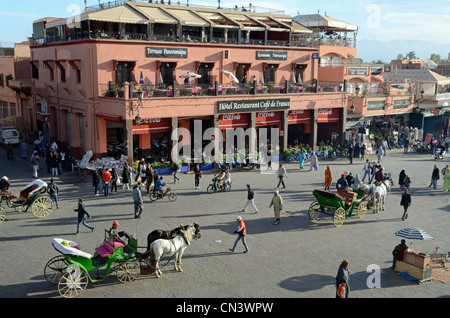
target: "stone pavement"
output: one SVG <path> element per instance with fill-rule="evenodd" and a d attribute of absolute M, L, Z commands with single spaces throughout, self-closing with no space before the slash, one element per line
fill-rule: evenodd
<path fill-rule="evenodd" d="M 206 188 L 212 178 L 211 172 L 206 172 L 201 181 L 201 190 L 195 190 L 193 174 L 181 174 L 182 183 L 172 184 L 172 176 L 165 176 L 166 180 L 178 195 L 176 203 L 165 200 L 152 203 L 145 197 L 143 218 L 137 220 L 133 218 L 132 192 L 120 189 L 112 197 L 94 196 L 91 178 L 80 173 L 65 173 L 55 178 L 60 187 L 60 209 L 44 219 L 38 219 L 29 213 L 16 213 L 8 209 L 8 219 L 0 225 L 0 252 L 2 263 L 0 270 L 0 297 L 59 297 L 57 287 L 48 283 L 42 274 L 47 261 L 58 254 L 51 244 L 53 238 L 57 237 L 77 241 L 85 252 L 92 253 L 104 238 L 104 231 L 117 219 L 121 229 L 136 234 L 141 246 L 146 246 L 146 235 L 155 229 L 169 230 L 183 224 L 200 223 L 202 236 L 186 249 L 183 259 L 183 273 L 174 272 L 172 263 L 163 268 L 163 274 L 160 279 L 144 276 L 129 284 L 120 284 L 113 273 L 103 282 L 90 283 L 87 290 L 79 297 L 205 298 L 333 298 L 335 294 L 334 279 L 339 265 L 343 259 L 349 259 L 351 298 L 425 298 L 446 297 L 450 296 L 450 285 L 436 281 L 417 284 L 402 278 L 391 270 L 392 258 L 391 252 L 401 239 L 393 234 L 399 229 L 415 226 L 434 236 L 434 241 L 416 241 L 413 246 L 418 250 L 430 253 L 438 245 L 441 252 L 450 251 L 448 228 L 450 221 L 450 194 L 442 191 L 442 178 L 439 183 L 440 191 L 428 188 L 434 163 L 432 155 L 403 154 L 401 150 L 391 150 L 383 160 L 384 171 L 393 173 L 395 184 L 402 168 L 412 177 L 412 203 L 407 221 L 401 221 L 400 193 L 396 187 L 387 195 L 386 210 L 378 214 L 369 213 L 362 220 L 355 216 L 346 220 L 341 228 L 334 227 L 331 216 L 323 216 L 316 222 L 309 221 L 308 208 L 314 198 L 311 191 L 316 188 L 323 189 L 324 171 L 328 163 L 332 167 L 334 182 L 345 169 L 362 176 L 363 161 L 354 160 L 354 165 L 349 165 L 347 160 L 321 162 L 319 171 L 299 171 L 297 162 L 286 164 L 288 177 L 285 181 L 287 188 L 280 190 L 288 216 L 284 216 L 279 225 L 273 225 L 273 210 L 268 208 L 277 179 L 275 174 L 262 174 L 257 171 L 232 172 L 232 190 L 227 193 L 206 194 Z M 6 153 L 0 149 L 0 176 L 7 175 L 12 183 L 12 194 L 19 193 L 20 188 L 32 180 L 28 162 L 19 158 L 12 162 L 6 161 Z M 87 209 L 94 217 L 88 222 L 96 228 L 93 233 L 83 226 L 81 235 L 75 236 L 77 214 L 73 212 L 78 198 L 84 198 Z M 247 224 L 247 242 L 251 252 L 244 254 L 241 242 L 235 253 L 228 252 L 237 237 L 233 232 L 236 227 L 235 218 L 240 214 Z M 255 214 L 250 207 L 247 213 L 240 212 L 246 203 L 246 186 L 248 182 L 255 191 L 255 202 L 261 213 Z M 369 288 L 372 273 L 366 271 L 373 263 L 380 269 L 380 288 Z M 44 164 L 40 173 L 43 180 L 49 180 Z M 450 162 L 438 162 L 439 169 Z"/>

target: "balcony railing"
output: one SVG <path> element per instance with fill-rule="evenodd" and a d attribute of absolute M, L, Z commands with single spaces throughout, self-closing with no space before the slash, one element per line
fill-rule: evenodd
<path fill-rule="evenodd" d="M 288 94 L 302 94 L 325 93 L 342 93 L 343 87 L 343 83 L 333 82 L 321 83 L 317 86 L 309 82 L 302 85 L 288 82 L 287 91 L 286 88 L 286 82 L 281 83 L 257 83 L 256 92 L 253 83 L 225 85 L 195 85 L 174 85 L 176 86 L 162 85 L 156 87 L 152 85 L 134 85 L 130 86 L 129 98 L 133 99 L 139 98 L 138 91 L 142 90 L 144 99 L 159 98 L 184 97 L 225 96 L 235 95 L 239 96 L 248 95 Z M 100 84 L 99 93 L 101 97 L 117 98 L 124 99 L 124 85 L 110 83 L 106 84 Z"/>

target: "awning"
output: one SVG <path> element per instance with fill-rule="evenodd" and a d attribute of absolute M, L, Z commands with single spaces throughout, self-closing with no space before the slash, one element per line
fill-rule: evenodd
<path fill-rule="evenodd" d="M 311 111 L 309 110 L 293 110 L 289 112 L 288 120 L 288 124 L 297 124 L 306 123 L 310 121 L 311 119 Z"/>
<path fill-rule="evenodd" d="M 141 5 L 138 6 L 135 7 L 139 10 L 140 14 L 141 13 L 147 17 L 150 23 L 175 24 L 178 24 L 179 21 L 176 18 L 165 11 L 157 7 L 149 7 Z"/>
<path fill-rule="evenodd" d="M 135 121 L 133 121 L 133 132 L 132 130 L 133 135 L 146 134 L 165 132 L 169 132 L 170 128 L 169 118 L 154 118 L 152 119 L 142 119 L 141 123 L 140 125 L 136 125 Z"/>
<path fill-rule="evenodd" d="M 274 112 L 271 111 L 267 112 L 257 112 L 256 116 L 255 125 L 257 127 L 275 125 L 277 125 L 281 123 L 281 112 Z"/>
<path fill-rule="evenodd" d="M 219 129 L 229 129 L 244 128 L 244 129 L 248 127 L 248 114 L 246 113 L 238 113 L 236 114 L 228 114 L 220 115 L 219 120 Z"/>
<path fill-rule="evenodd" d="M 319 109 L 318 114 L 317 123 L 339 123 L 340 119 L 340 108 L 330 108 L 328 109 Z"/>
<path fill-rule="evenodd" d="M 148 22 L 147 18 L 132 8 L 128 6 L 119 6 L 113 8 L 91 12 L 86 12 L 81 14 L 78 21 L 84 21 L 88 20 L 93 21 L 100 21 L 118 23 L 140 24 L 144 24 Z M 45 28 L 50 28 L 62 25 L 66 25 L 68 23 L 74 23 L 73 18 L 69 18 L 65 19 L 61 19 L 47 23 Z"/>
<path fill-rule="evenodd" d="M 167 12 L 174 16 L 181 21 L 182 25 L 193 26 L 205 27 L 209 27 L 212 25 L 211 24 L 190 11 L 182 10 L 170 9 L 166 9 Z"/>
<path fill-rule="evenodd" d="M 358 31 L 358 26 L 351 24 L 345 22 L 325 15 L 317 14 L 311 14 L 309 15 L 300 15 L 293 17 L 294 21 L 298 23 L 307 28 L 313 29 L 328 30 L 332 30 L 340 32 L 347 31 Z"/>

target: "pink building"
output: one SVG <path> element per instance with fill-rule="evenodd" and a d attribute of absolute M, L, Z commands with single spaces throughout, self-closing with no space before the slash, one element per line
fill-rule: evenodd
<path fill-rule="evenodd" d="M 31 132 L 30 128 L 31 96 L 31 84 L 30 49 L 28 41 L 21 43 L 16 43 L 14 48 L 0 48 L 0 126 L 4 126 L 14 127 L 21 130 L 24 135 Z"/>
<path fill-rule="evenodd" d="M 70 147 L 77 157 L 90 149 L 98 157 L 124 152 L 131 159 L 135 148 L 134 157 L 150 155 L 155 158 L 168 158 L 172 142 L 170 136 L 174 128 L 183 127 L 192 131 L 194 120 L 201 120 L 203 129 L 216 127 L 224 131 L 228 128 L 265 127 L 278 127 L 280 131 L 280 143 L 282 150 L 298 142 L 317 146 L 318 141 L 336 135 L 342 138 L 345 129 L 346 93 L 342 92 L 343 82 L 323 83 L 317 80 L 320 76 L 317 57 L 318 49 L 312 45 L 295 46 L 299 37 L 305 38 L 313 32 L 282 13 L 269 13 L 135 2 L 127 2 L 122 5 L 107 8 L 103 5 L 88 9 L 76 20 L 61 19 L 47 22 L 41 37 L 35 37 L 36 44 L 31 47 L 31 58 L 33 70 L 34 127 L 45 127 L 48 131 L 48 137 Z M 283 106 L 265 109 L 250 106 L 260 100 Z M 228 110 L 226 105 L 235 102 L 245 106 L 244 110 Z M 194 76 L 186 80 L 188 72 Z"/>

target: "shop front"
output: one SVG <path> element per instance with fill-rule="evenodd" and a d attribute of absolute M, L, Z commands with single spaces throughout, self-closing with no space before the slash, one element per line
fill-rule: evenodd
<path fill-rule="evenodd" d="M 281 117 L 284 112 L 276 111 L 268 111 L 264 112 L 257 112 L 256 115 L 255 125 L 259 142 L 261 143 L 262 138 L 266 137 L 266 140 L 272 144 L 276 143 L 280 146 L 280 138 L 282 130 L 281 124 Z M 277 133 L 278 139 L 277 141 L 271 139 L 275 136 L 272 132 L 272 128 L 277 129 L 278 135 Z M 264 132 L 267 136 L 263 136 Z"/>
<path fill-rule="evenodd" d="M 319 109 L 318 114 L 317 122 L 318 126 L 317 139 L 319 144 L 326 143 L 324 144 L 335 143 L 339 143 L 340 130 L 342 130 L 341 115 L 341 108 L 330 108 L 328 109 Z"/>
<path fill-rule="evenodd" d="M 222 134 L 223 145 L 225 148 L 226 142 L 226 133 L 228 129 L 232 129 L 234 130 L 240 128 L 244 129 L 245 131 L 249 126 L 249 114 L 247 113 L 231 113 L 229 114 L 224 114 L 219 116 L 219 129 L 221 130 Z M 247 149 L 248 145 L 247 140 L 245 146 Z"/>
<path fill-rule="evenodd" d="M 312 118 L 310 110 L 293 110 L 289 112 L 288 121 L 288 147 L 295 147 L 301 144 L 309 144 L 311 137 L 311 118 Z"/>
<path fill-rule="evenodd" d="M 149 157 L 155 160 L 165 159 L 169 159 L 170 123 L 170 118 L 143 118 L 138 126 L 134 120 L 133 125 L 133 152 L 135 159 L 145 157 Z"/>

